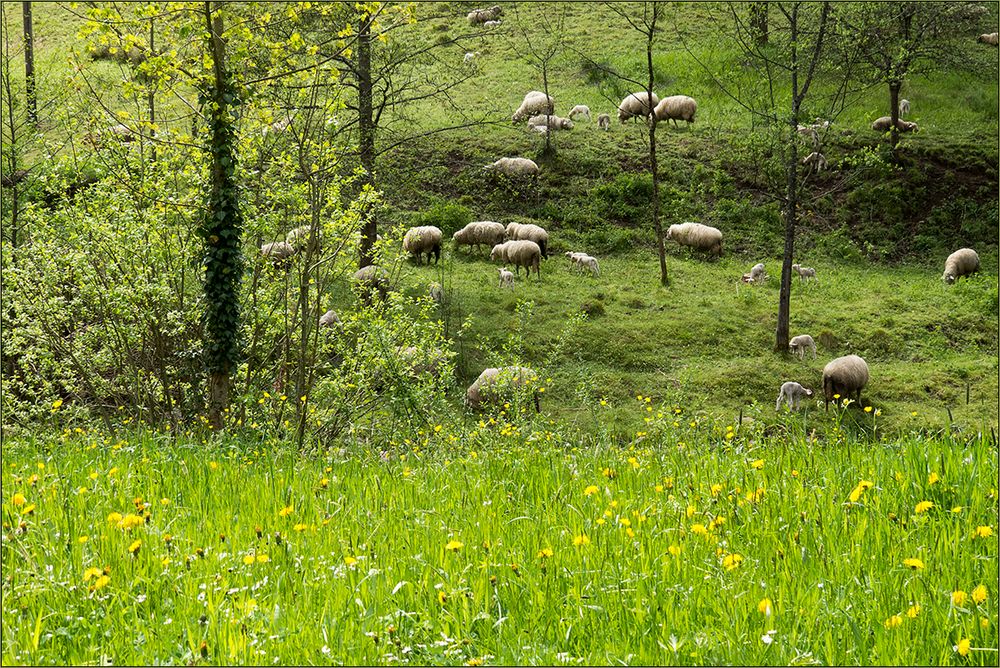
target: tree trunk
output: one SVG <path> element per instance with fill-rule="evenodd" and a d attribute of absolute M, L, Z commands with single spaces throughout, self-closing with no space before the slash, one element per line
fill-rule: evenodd
<path fill-rule="evenodd" d="M 26 0 L 22 4 L 23 19 L 25 70 L 27 111 L 29 121 L 36 126 L 38 121 L 37 114 L 36 85 L 34 70 L 33 43 L 33 27 L 31 2 Z"/>
<path fill-rule="evenodd" d="M 653 188 L 652 205 L 653 224 L 657 240 L 657 248 L 660 266 L 660 280 L 662 286 L 669 286 L 669 280 L 666 263 L 664 236 L 660 216 L 660 195 L 655 133 L 657 125 L 651 107 L 647 119 L 649 131 L 649 161 Z M 653 41 L 655 37 L 655 28 L 658 11 L 654 6 L 654 12 L 650 30 L 647 34 L 647 68 L 648 74 L 647 103 L 651 103 L 652 99 L 654 80 L 654 69 L 652 53 Z"/>
<path fill-rule="evenodd" d="M 357 41 L 358 57 L 357 63 L 359 124 L 359 143 L 360 161 L 365 174 L 361 181 L 362 187 L 375 185 L 375 130 L 373 116 L 373 93 L 371 71 L 371 15 L 361 14 L 359 32 Z M 372 207 L 367 209 L 361 235 L 359 268 L 372 264 L 374 259 L 373 250 L 377 237 L 376 210 Z"/>
<path fill-rule="evenodd" d="M 768 32 L 768 2 L 752 2 L 750 6 L 750 24 L 755 44 L 759 46 L 763 46 L 767 45 L 769 37 Z"/>
<path fill-rule="evenodd" d="M 786 187 L 784 212 L 785 226 L 784 245 L 775 346 L 776 353 L 788 351 L 789 335 L 791 276 L 791 267 L 794 255 L 794 242 L 797 211 L 798 180 L 797 131 L 801 101 L 798 78 L 797 42 L 798 36 L 797 25 L 798 3 L 792 9 L 790 16 L 790 67 L 792 95 L 786 170 Z"/>
<path fill-rule="evenodd" d="M 894 158 L 895 157 L 896 149 L 899 139 L 899 134 L 897 125 L 899 120 L 899 94 L 901 86 L 901 81 L 889 81 L 891 129 L 890 127 L 890 143 Z"/>
<path fill-rule="evenodd" d="M 147 95 L 147 101 L 149 120 L 151 127 L 155 122 L 156 117 L 155 110 L 155 90 L 151 85 Z M 150 17 L 149 38 L 149 50 L 150 58 L 155 52 L 155 42 L 154 19 Z M 155 162 L 157 158 L 156 143 L 152 141 L 150 142 L 151 150 L 151 162 Z M 155 135 L 155 130 L 150 127 L 150 136 Z"/>
<path fill-rule="evenodd" d="M 546 105 L 546 121 L 545 144 L 543 152 L 543 158 L 548 160 L 554 157 L 555 151 L 551 143 L 551 138 L 552 130 L 550 124 L 550 114 Z M 547 72 L 547 60 L 542 60 L 543 90 L 548 99 L 549 92 Z"/>

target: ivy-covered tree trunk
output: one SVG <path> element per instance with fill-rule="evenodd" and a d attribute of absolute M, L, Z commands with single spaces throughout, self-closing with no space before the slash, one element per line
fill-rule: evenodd
<path fill-rule="evenodd" d="M 213 14 L 212 2 L 205 2 L 204 7 L 215 79 L 209 97 L 211 172 L 211 186 L 207 215 L 199 231 L 205 242 L 205 266 L 204 289 L 206 304 L 204 320 L 204 350 L 209 382 L 209 418 L 211 426 L 217 430 L 224 427 L 224 416 L 228 409 L 231 378 L 240 357 L 240 321 L 239 292 L 243 263 L 241 248 L 242 220 L 234 175 L 236 166 L 234 117 L 236 97 L 225 67 L 225 43 L 222 38 L 224 24 L 220 13 Z"/>
<path fill-rule="evenodd" d="M 375 180 L 375 128 L 373 114 L 373 94 L 371 68 L 371 29 L 372 15 L 361 14 L 357 41 L 358 57 L 357 63 L 359 126 L 359 154 L 361 165 L 365 172 L 361 185 L 373 185 Z M 361 234 L 359 268 L 372 264 L 374 259 L 373 250 L 377 237 L 376 210 L 372 207 L 366 210 Z"/>
<path fill-rule="evenodd" d="M 759 46 L 763 46 L 768 44 L 769 37 L 768 18 L 768 2 L 764 1 L 751 2 L 750 9 L 750 25 L 755 43 Z"/>
<path fill-rule="evenodd" d="M 34 49 L 32 12 L 31 1 L 22 1 L 23 21 L 24 47 L 26 95 L 28 119 L 33 124 L 37 124 L 37 109 L 36 88 L 34 68 Z"/>

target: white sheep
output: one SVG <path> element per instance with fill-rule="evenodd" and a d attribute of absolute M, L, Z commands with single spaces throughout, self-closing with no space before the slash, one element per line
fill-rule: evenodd
<path fill-rule="evenodd" d="M 676 95 L 666 97 L 660 100 L 653 111 L 654 117 L 657 122 L 661 121 L 672 120 L 676 127 L 678 120 L 682 120 L 690 124 L 694 122 L 697 109 L 697 103 L 695 99 L 684 95 Z"/>
<path fill-rule="evenodd" d="M 439 261 L 441 252 L 442 231 L 436 226 L 419 226 L 408 229 L 403 240 L 403 250 L 416 257 L 419 265 L 423 263 L 423 254 L 427 253 L 427 261 L 429 265 L 432 254 L 435 259 L 435 263 Z"/>
<path fill-rule="evenodd" d="M 801 163 L 813 171 L 818 172 L 824 171 L 828 166 L 828 162 L 824 155 L 821 153 L 815 151 L 812 152 L 802 159 Z"/>
<path fill-rule="evenodd" d="M 666 238 L 675 241 L 680 245 L 687 246 L 718 256 L 722 255 L 722 235 L 721 231 L 713 227 L 691 222 L 669 226 Z"/>
<path fill-rule="evenodd" d="M 797 132 L 800 136 L 808 139 L 811 143 L 815 151 L 819 151 L 820 143 L 818 132 L 816 128 L 810 125 L 797 125 Z"/>
<path fill-rule="evenodd" d="M 580 259 L 589 256 L 585 253 L 579 252 L 566 251 L 565 256 L 571 261 L 571 269 L 580 269 L 581 267 L 579 263 Z"/>
<path fill-rule="evenodd" d="M 453 240 L 456 245 L 465 245 L 478 247 L 484 245 L 490 248 L 504 241 L 505 233 L 504 226 L 498 222 L 488 221 L 471 222 L 453 234 Z"/>
<path fill-rule="evenodd" d="M 281 261 L 290 257 L 296 253 L 295 248 L 287 242 L 283 241 L 277 241 L 261 245 L 261 254 L 265 257 L 275 261 Z"/>
<path fill-rule="evenodd" d="M 872 130 L 883 133 L 889 131 L 892 126 L 892 121 L 890 116 L 884 116 L 874 120 L 871 126 Z M 906 121 L 898 118 L 896 126 L 899 132 L 915 132 L 919 129 L 917 123 Z"/>
<path fill-rule="evenodd" d="M 447 361 L 449 355 L 438 348 L 431 348 L 423 350 L 414 346 L 401 346 L 396 349 L 397 356 L 407 375 L 415 378 L 425 373 L 429 374 L 435 378 L 439 377 L 442 365 Z"/>
<path fill-rule="evenodd" d="M 804 334 L 793 337 L 789 342 L 789 350 L 794 354 L 798 354 L 800 360 L 804 359 L 806 352 L 811 352 L 813 360 L 816 358 L 816 343 L 810 335 Z"/>
<path fill-rule="evenodd" d="M 515 264 L 515 273 L 519 274 L 519 267 L 524 266 L 530 278 L 530 269 L 534 268 L 537 276 L 540 280 L 541 250 L 536 242 L 525 240 L 515 240 L 495 245 L 491 252 L 491 260 L 495 261 L 498 259 L 506 263 Z"/>
<path fill-rule="evenodd" d="M 830 401 L 837 401 L 854 396 L 855 400 L 859 405 L 861 401 L 861 391 L 866 385 L 869 379 L 869 368 L 864 359 L 856 355 L 847 355 L 833 360 L 824 367 L 823 374 L 823 388 L 825 400 L 825 406 L 827 410 Z"/>
<path fill-rule="evenodd" d="M 817 278 L 816 269 L 809 267 L 804 267 L 798 264 L 793 264 L 791 268 L 794 272 L 800 276 L 800 280 L 806 281 L 810 279 L 816 280 Z"/>
<path fill-rule="evenodd" d="M 470 25 L 485 24 L 491 21 L 495 21 L 498 17 L 503 15 L 503 10 L 498 4 L 489 8 L 483 9 L 476 9 L 468 13 L 467 18 Z"/>
<path fill-rule="evenodd" d="M 597 259 L 589 255 L 585 255 L 576 260 L 577 265 L 584 269 L 590 269 L 592 276 L 600 276 L 599 264 Z"/>
<path fill-rule="evenodd" d="M 970 248 L 964 248 L 956 251 L 949 255 L 946 261 L 944 272 L 942 279 L 946 284 L 953 284 L 960 277 L 974 273 L 980 268 L 980 260 L 976 251 Z"/>
<path fill-rule="evenodd" d="M 539 134 L 544 135 L 548 134 L 550 128 L 546 125 L 528 125 L 529 129 Z"/>
<path fill-rule="evenodd" d="M 605 113 L 598 114 L 598 125 L 601 130 L 607 131 L 610 129 L 611 123 L 610 115 Z"/>
<path fill-rule="evenodd" d="M 388 276 L 386 272 L 376 265 L 367 265 L 354 273 L 352 279 L 354 283 L 364 290 L 366 296 L 370 295 L 370 291 L 373 289 L 377 290 L 381 298 L 385 298 L 388 287 Z"/>
<path fill-rule="evenodd" d="M 543 258 L 548 259 L 547 249 L 549 237 L 548 232 L 543 228 L 537 225 L 512 222 L 505 227 L 505 237 L 509 240 L 527 240 L 535 242 L 539 247 Z"/>
<path fill-rule="evenodd" d="M 530 117 L 528 121 L 528 127 L 536 129 L 540 127 L 550 130 L 568 130 L 574 127 L 573 121 L 568 118 L 564 118 L 550 114 L 541 114 Z"/>
<path fill-rule="evenodd" d="M 497 171 L 510 177 L 537 176 L 539 172 L 539 167 L 535 162 L 527 158 L 513 157 L 503 157 L 485 166 L 484 169 L 488 171 Z"/>
<path fill-rule="evenodd" d="M 320 245 L 320 235 L 318 229 L 314 238 L 312 232 L 312 227 L 309 225 L 305 225 L 293 229 L 287 233 L 285 241 L 294 247 L 296 252 L 300 252 L 309 249 L 313 252 L 318 252 Z M 312 238 L 312 244 L 309 243 Z"/>
<path fill-rule="evenodd" d="M 466 52 L 464 55 L 464 64 L 468 65 L 474 61 L 480 54 L 479 52 Z"/>
<path fill-rule="evenodd" d="M 899 117 L 910 114 L 911 108 L 909 100 L 905 99 L 899 100 L 898 113 Z"/>
<path fill-rule="evenodd" d="M 512 116 L 512 122 L 519 122 L 532 116 L 540 114 L 554 114 L 554 99 L 543 92 L 537 91 L 531 91 L 525 95 L 521 104 Z"/>
<path fill-rule="evenodd" d="M 588 121 L 591 119 L 590 110 L 586 105 L 575 105 L 571 110 L 568 115 L 570 119 L 575 120 L 577 116 L 585 117 Z"/>
<path fill-rule="evenodd" d="M 341 320 L 336 311 L 331 309 L 322 315 L 319 319 L 319 327 L 333 327 L 340 324 Z"/>
<path fill-rule="evenodd" d="M 429 286 L 429 295 L 432 300 L 437 304 L 441 304 L 443 300 L 443 290 L 441 284 L 437 282 L 432 282 Z"/>
<path fill-rule="evenodd" d="M 749 274 L 749 280 L 746 282 L 752 282 L 756 283 L 765 281 L 767 277 L 765 266 L 763 263 L 759 263 L 753 266 Z"/>
<path fill-rule="evenodd" d="M 498 269 L 499 277 L 499 287 L 502 288 L 507 287 L 513 290 L 514 286 L 515 275 L 505 267 Z"/>
<path fill-rule="evenodd" d="M 500 26 L 503 22 L 499 19 L 487 21 L 483 24 L 484 27 L 489 28 Z"/>
<path fill-rule="evenodd" d="M 538 375 L 531 368 L 514 366 L 512 367 L 486 368 L 466 391 L 466 405 L 472 409 L 477 409 L 485 403 L 499 401 L 508 397 L 511 391 L 515 391 L 519 388 L 527 387 L 538 379 Z M 532 392 L 536 412 L 540 410 L 538 392 Z"/>
<path fill-rule="evenodd" d="M 653 109 L 659 102 L 658 96 L 653 92 L 651 99 L 647 91 L 640 91 L 631 94 L 625 97 L 620 104 L 618 108 L 618 119 L 623 125 L 629 118 L 645 118 L 650 115 Z"/>
<path fill-rule="evenodd" d="M 813 396 L 813 391 L 796 382 L 790 381 L 782 384 L 780 389 L 775 408 L 776 412 L 780 410 L 781 402 L 785 401 L 789 410 L 796 410 L 799 406 L 801 399 Z"/>
<path fill-rule="evenodd" d="M 998 39 L 998 33 L 994 32 L 989 34 L 981 34 L 978 39 L 979 42 L 996 46 L 1000 43 L 1000 39 Z"/>

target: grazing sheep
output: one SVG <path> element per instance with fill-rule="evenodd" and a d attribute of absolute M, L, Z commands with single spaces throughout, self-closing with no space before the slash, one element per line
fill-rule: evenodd
<path fill-rule="evenodd" d="M 570 119 L 575 120 L 577 116 L 581 116 L 586 118 L 587 120 L 591 119 L 590 113 L 590 109 L 585 105 L 575 105 L 571 110 L 568 115 Z"/>
<path fill-rule="evenodd" d="M 869 379 L 869 368 L 864 359 L 856 355 L 847 355 L 833 360 L 824 367 L 823 374 L 823 388 L 825 400 L 825 408 L 828 409 L 829 402 L 851 397 L 853 393 L 855 401 L 860 405 L 861 401 L 861 391 L 866 385 Z"/>
<path fill-rule="evenodd" d="M 650 95 L 645 91 L 640 91 L 629 95 L 623 99 L 618 108 L 618 119 L 623 125 L 629 118 L 646 118 L 652 111 L 655 106 L 659 103 L 659 97 L 653 92 L 650 103 Z"/>
<path fill-rule="evenodd" d="M 313 252 L 317 252 L 320 247 L 320 236 L 318 230 L 311 244 L 309 239 L 312 239 L 312 229 L 310 225 L 304 225 L 296 228 L 288 232 L 285 241 L 288 243 L 298 252 L 304 251 L 308 248 Z"/>
<path fill-rule="evenodd" d="M 818 172 L 824 171 L 828 166 L 827 160 L 823 154 L 814 151 L 802 159 L 801 163 L 813 171 Z"/>
<path fill-rule="evenodd" d="M 898 111 L 898 116 L 900 117 L 910 114 L 910 104 L 909 100 L 905 99 L 901 99 L 899 102 Z"/>
<path fill-rule="evenodd" d="M 376 289 L 383 300 L 386 295 L 388 287 L 388 276 L 385 271 L 376 265 L 367 265 L 354 273 L 352 278 L 354 283 L 364 290 L 367 297 L 372 289 Z"/>
<path fill-rule="evenodd" d="M 568 130 L 573 128 L 574 124 L 572 120 L 549 114 L 550 115 L 540 115 L 532 116 L 528 121 L 528 127 L 536 129 L 540 127 L 550 130 L 560 130 L 564 129 Z"/>
<path fill-rule="evenodd" d="M 971 274 L 977 271 L 980 267 L 980 262 L 979 257 L 975 250 L 968 248 L 963 248 L 952 253 L 946 260 L 944 272 L 942 279 L 946 284 L 953 284 L 959 277 Z"/>
<path fill-rule="evenodd" d="M 519 122 L 532 116 L 540 114 L 554 114 L 554 99 L 543 92 L 537 91 L 531 91 L 525 95 L 521 104 L 512 116 L 512 122 Z"/>
<path fill-rule="evenodd" d="M 441 251 L 442 232 L 437 226 L 420 226 L 408 229 L 403 240 L 403 250 L 416 257 L 418 264 L 423 264 L 423 254 L 427 253 L 427 261 L 429 265 L 432 254 L 435 259 L 435 263 L 439 262 Z"/>
<path fill-rule="evenodd" d="M 683 95 L 675 95 L 666 97 L 660 100 L 653 111 L 654 117 L 657 122 L 661 121 L 672 120 L 675 126 L 677 125 L 677 120 L 682 120 L 690 124 L 694 122 L 697 109 L 697 102 L 693 98 Z"/>
<path fill-rule="evenodd" d="M 441 304 L 443 300 L 443 290 L 441 284 L 437 282 L 432 282 L 429 286 L 428 292 L 431 299 L 437 304 Z"/>
<path fill-rule="evenodd" d="M 802 398 L 813 397 L 813 391 L 796 382 L 789 381 L 782 384 L 780 389 L 775 408 L 776 412 L 780 410 L 782 400 L 786 400 L 785 401 L 789 410 L 796 410 Z"/>
<path fill-rule="evenodd" d="M 872 130 L 883 133 L 889 131 L 892 126 L 892 121 L 890 116 L 884 116 L 875 120 L 871 125 Z M 896 127 L 899 132 L 914 132 L 918 131 L 918 126 L 916 123 L 907 121 L 901 119 L 897 119 Z"/>
<path fill-rule="evenodd" d="M 484 370 L 473 384 L 466 391 L 466 405 L 472 409 L 477 409 L 485 403 L 497 402 L 506 399 L 510 392 L 517 389 L 526 387 L 539 378 L 531 368 L 515 366 L 511 367 L 489 368 Z M 539 397 L 537 392 L 532 392 L 536 412 L 540 412 Z"/>
<path fill-rule="evenodd" d="M 439 378 L 441 365 L 446 361 L 448 354 L 437 348 L 422 350 L 414 346 L 405 346 L 396 349 L 398 358 L 405 370 L 406 374 L 414 378 L 426 373 L 435 378 Z"/>
<path fill-rule="evenodd" d="M 498 269 L 499 277 L 499 287 L 502 288 L 507 287 L 513 290 L 515 275 L 505 267 L 502 268 Z"/>
<path fill-rule="evenodd" d="M 567 251 L 565 253 L 566 257 L 570 260 L 571 264 L 571 269 L 580 269 L 581 267 L 579 262 L 581 258 L 588 257 L 587 253 Z"/>
<path fill-rule="evenodd" d="M 800 276 L 800 280 L 816 279 L 817 277 L 815 269 L 810 267 L 804 267 L 798 264 L 792 264 L 792 270 Z"/>
<path fill-rule="evenodd" d="M 543 258 L 548 259 L 547 249 L 549 236 L 545 229 L 533 224 L 524 224 L 513 222 L 507 225 L 505 231 L 505 237 L 509 240 L 527 240 L 535 242 L 539 247 Z"/>
<path fill-rule="evenodd" d="M 495 245 L 504 242 L 505 230 L 502 224 L 490 221 L 471 222 L 460 230 L 454 233 L 453 240 L 456 245 L 478 246 L 485 245 L 491 248 Z"/>
<path fill-rule="evenodd" d="M 818 151 L 820 144 L 817 128 L 810 125 L 797 125 L 797 133 L 802 137 L 809 139 L 815 151 Z"/>
<path fill-rule="evenodd" d="M 480 54 L 479 52 L 466 52 L 464 55 L 464 63 L 469 64 L 473 62 Z"/>
<path fill-rule="evenodd" d="M 816 345 L 812 337 L 804 334 L 793 337 L 789 342 L 789 349 L 793 354 L 797 353 L 800 359 L 804 359 L 806 352 L 810 351 L 814 360 L 816 357 Z"/>
<path fill-rule="evenodd" d="M 669 226 L 666 238 L 674 241 L 683 246 L 688 246 L 718 256 L 722 256 L 722 235 L 721 231 L 713 227 L 691 222 Z"/>
<path fill-rule="evenodd" d="M 979 35 L 978 42 L 996 46 L 1000 43 L 1000 39 L 998 39 L 998 33 L 994 32 L 994 33 Z"/>
<path fill-rule="evenodd" d="M 534 131 L 540 134 L 544 135 L 548 134 L 550 128 L 546 125 L 528 125 L 529 129 Z"/>
<path fill-rule="evenodd" d="M 611 124 L 611 120 L 609 114 L 603 113 L 598 115 L 598 124 L 599 128 L 605 131 L 609 131 Z"/>
<path fill-rule="evenodd" d="M 592 276 L 600 276 L 599 264 L 597 259 L 589 255 L 585 255 L 576 260 L 577 265 L 583 269 L 590 269 Z"/>
<path fill-rule="evenodd" d="M 494 20 L 486 21 L 483 25 L 485 28 L 490 28 L 502 25 L 502 21 L 498 19 Z"/>
<path fill-rule="evenodd" d="M 491 21 L 495 21 L 498 17 L 503 15 L 503 9 L 498 5 L 485 9 L 477 9 L 470 12 L 467 16 L 468 21 L 470 25 L 485 24 Z"/>
<path fill-rule="evenodd" d="M 759 263 L 753 266 L 749 274 L 749 282 L 762 282 L 766 280 L 767 276 L 765 266 L 763 263 Z"/>
<path fill-rule="evenodd" d="M 533 267 L 540 281 L 540 272 L 541 250 L 536 242 L 528 240 L 515 240 L 495 245 L 491 252 L 491 260 L 495 261 L 499 259 L 506 263 L 511 263 L 515 265 L 515 273 L 519 274 L 519 267 L 524 266 L 529 277 Z"/>
<path fill-rule="evenodd" d="M 282 261 L 290 257 L 296 253 L 295 248 L 290 244 L 284 241 L 278 241 L 265 244 L 261 246 L 261 252 L 263 256 L 276 262 Z"/>
<path fill-rule="evenodd" d="M 533 176 L 537 176 L 539 172 L 538 165 L 533 161 L 529 159 L 517 157 L 503 157 L 484 167 L 486 171 L 494 170 L 504 174 L 510 177 Z"/>
<path fill-rule="evenodd" d="M 331 309 L 322 315 L 319 319 L 319 327 L 333 327 L 342 323 L 336 311 Z"/>

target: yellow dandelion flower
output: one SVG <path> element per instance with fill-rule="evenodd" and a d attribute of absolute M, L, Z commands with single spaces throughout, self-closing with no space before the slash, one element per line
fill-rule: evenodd
<path fill-rule="evenodd" d="M 976 604 L 980 604 L 986 601 L 988 597 L 988 590 L 984 585 L 980 584 L 971 592 L 971 598 Z"/>
<path fill-rule="evenodd" d="M 921 606 L 918 604 L 914 604 L 908 608 L 906 612 L 906 616 L 911 619 L 915 619 L 919 614 L 921 610 Z"/>
<path fill-rule="evenodd" d="M 671 544 L 668 548 L 668 553 L 675 557 L 680 556 L 682 549 L 680 546 L 675 544 Z"/>
<path fill-rule="evenodd" d="M 62 399 L 58 399 L 52 403 L 52 408 L 53 410 L 57 410 L 63 405 L 63 401 Z"/>
<path fill-rule="evenodd" d="M 963 510 L 963 506 L 956 506 L 951 509 L 952 514 L 960 514 Z"/>
<path fill-rule="evenodd" d="M 24 506 L 20 513 L 24 515 L 29 515 L 33 513 L 36 508 L 36 504 L 29 504 Z"/>
<path fill-rule="evenodd" d="M 357 557 L 349 556 L 345 556 L 344 561 L 345 565 L 349 567 L 353 567 L 358 561 Z"/>
<path fill-rule="evenodd" d="M 92 578 L 100 576 L 103 574 L 103 570 L 100 568 L 94 567 L 90 567 L 85 570 L 83 578 L 83 582 L 88 582 Z"/>
<path fill-rule="evenodd" d="M 303 523 L 298 523 L 293 526 L 293 530 L 299 532 L 306 530 L 308 527 L 308 525 Z"/>
<path fill-rule="evenodd" d="M 266 554 L 258 554 L 257 556 L 256 554 L 256 559 L 257 563 L 266 563 L 270 561 L 269 556 Z"/>
<path fill-rule="evenodd" d="M 214 471 L 218 469 L 220 467 L 219 466 L 218 462 L 214 461 L 210 461 L 209 464 L 210 469 Z"/>
<path fill-rule="evenodd" d="M 885 620 L 884 625 L 886 629 L 893 629 L 899 627 L 902 623 L 902 617 L 898 614 L 890 617 Z"/>
<path fill-rule="evenodd" d="M 136 555 L 140 550 L 142 542 L 141 539 L 137 539 L 129 546 L 128 551 L 131 555 Z"/>
<path fill-rule="evenodd" d="M 286 517 L 294 512 L 294 505 L 288 505 L 277 512 L 280 517 Z"/>
<path fill-rule="evenodd" d="M 739 567 L 742 562 L 744 558 L 740 554 L 734 553 L 726 556 L 723 560 L 723 565 L 727 570 L 731 571 Z"/>
<path fill-rule="evenodd" d="M 975 532 L 975 536 L 979 538 L 986 538 L 991 537 L 994 533 L 992 527 L 988 525 L 981 525 L 976 528 Z"/>
<path fill-rule="evenodd" d="M 595 494 L 599 492 L 599 488 L 595 485 L 591 485 L 586 487 L 584 491 L 584 496 L 590 496 Z"/>
<path fill-rule="evenodd" d="M 464 664 L 467 666 L 482 666 L 484 661 L 480 658 L 475 657 L 470 659 Z"/>
<path fill-rule="evenodd" d="M 965 657 L 970 653 L 971 647 L 971 642 L 969 638 L 964 638 L 959 640 L 957 644 L 953 648 L 960 656 Z"/>
<path fill-rule="evenodd" d="M 915 507 L 915 513 L 920 514 L 925 512 L 930 509 L 934 507 L 933 502 L 927 501 L 922 501 L 917 503 Z"/>
<path fill-rule="evenodd" d="M 928 485 L 932 485 L 939 481 L 941 476 L 936 472 L 931 472 L 928 477 Z"/>
<path fill-rule="evenodd" d="M 764 466 L 764 460 L 758 459 L 753 461 L 750 465 L 753 469 L 757 470 L 761 470 Z"/>
<path fill-rule="evenodd" d="M 89 536 L 85 535 L 81 535 L 77 540 L 78 544 L 83 544 L 87 542 L 89 540 Z"/>
<path fill-rule="evenodd" d="M 771 617 L 773 610 L 772 602 L 770 598 L 763 598 L 758 604 L 758 612 L 766 617 Z"/>
<path fill-rule="evenodd" d="M 244 556 L 242 560 L 244 564 L 249 565 L 253 564 L 255 561 L 255 556 L 252 554 L 248 554 Z"/>
<path fill-rule="evenodd" d="M 446 551 L 457 551 L 465 545 L 463 543 L 457 540 L 450 540 L 445 546 Z"/>
<path fill-rule="evenodd" d="M 320 481 L 320 487 L 325 489 L 328 487 L 329 483 L 329 479 L 324 477 Z"/>
<path fill-rule="evenodd" d="M 693 534 L 697 535 L 706 536 L 708 533 L 708 531 L 704 525 L 700 523 L 697 523 L 692 525 L 690 529 Z"/>
<path fill-rule="evenodd" d="M 554 554 L 554 550 L 550 547 L 545 547 L 538 551 L 537 557 L 541 559 L 552 557 Z"/>
<path fill-rule="evenodd" d="M 118 471 L 118 467 L 112 467 L 108 472 L 108 477 L 111 477 L 115 475 Z"/>
<path fill-rule="evenodd" d="M 447 594 L 443 591 L 439 591 L 437 595 L 438 604 L 443 605 L 447 602 L 448 598 Z"/>
<path fill-rule="evenodd" d="M 592 542 L 586 534 L 581 534 L 573 537 L 573 542 L 574 546 L 584 546 L 588 545 Z"/>
<path fill-rule="evenodd" d="M 13 505 L 18 507 L 22 506 L 26 503 L 26 499 L 24 495 L 20 493 L 15 493 L 12 498 Z"/>
<path fill-rule="evenodd" d="M 918 558 L 908 558 L 903 560 L 903 565 L 912 570 L 922 570 L 925 566 L 924 562 Z"/>
<path fill-rule="evenodd" d="M 94 583 L 89 589 L 90 592 L 96 591 L 106 586 L 110 581 L 110 577 L 107 575 L 102 575 L 96 579 Z"/>
<path fill-rule="evenodd" d="M 951 602 L 953 606 L 961 606 L 966 602 L 968 597 L 965 591 L 961 590 L 954 590 L 951 595 Z"/>
<path fill-rule="evenodd" d="M 110 524 L 118 525 L 121 521 L 123 517 L 120 513 L 116 512 L 111 512 L 107 518 L 107 522 Z"/>
<path fill-rule="evenodd" d="M 712 484 L 710 488 L 710 492 L 713 497 L 716 497 L 723 489 L 723 485 L 719 484 Z"/>
<path fill-rule="evenodd" d="M 166 498 L 160 498 L 160 503 L 162 506 L 166 506 L 170 504 L 170 499 Z"/>
<path fill-rule="evenodd" d="M 697 511 L 697 508 L 693 505 L 688 505 L 686 509 L 686 517 L 690 519 Z"/>

